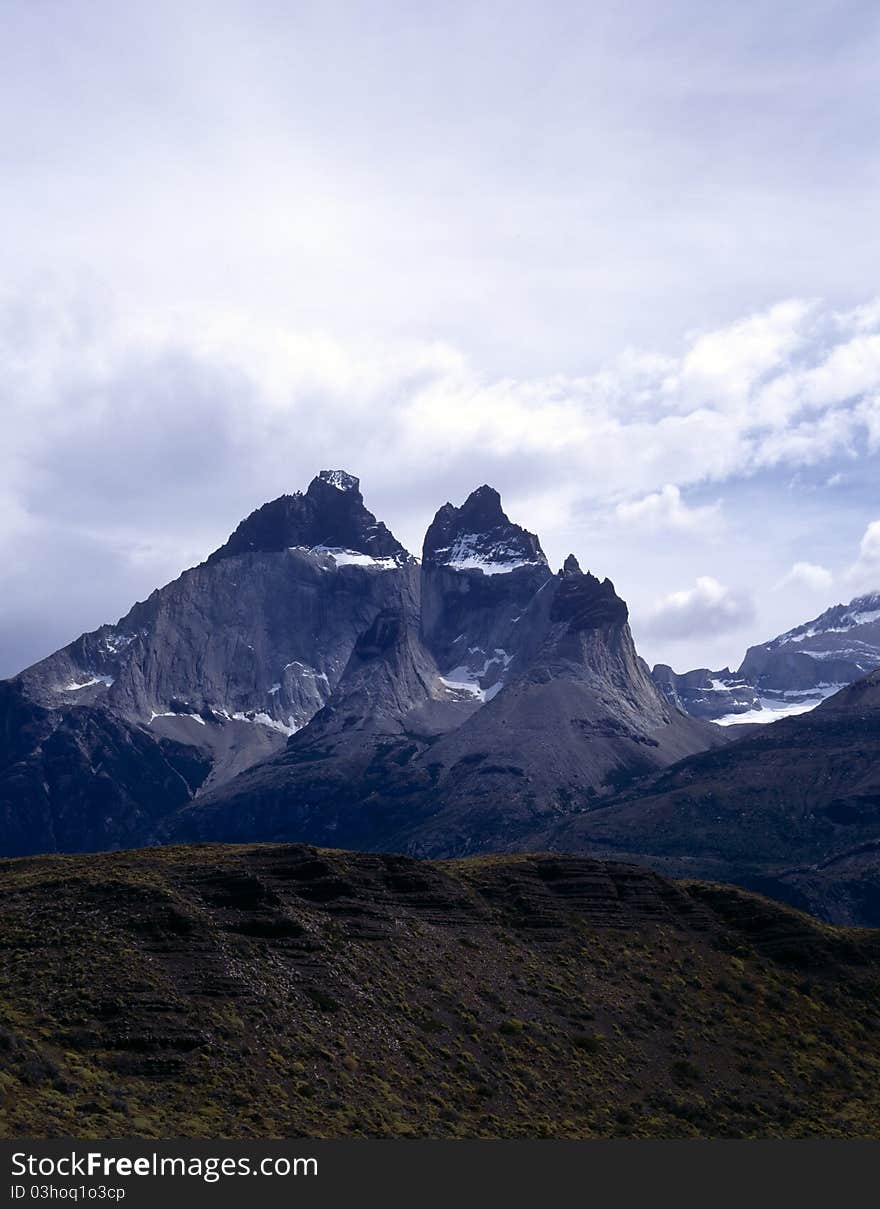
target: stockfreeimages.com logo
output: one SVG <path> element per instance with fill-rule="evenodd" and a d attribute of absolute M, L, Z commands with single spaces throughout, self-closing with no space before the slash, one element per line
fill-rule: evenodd
<path fill-rule="evenodd" d="M 212 1184 L 223 1177 L 256 1175 L 265 1176 L 318 1176 L 317 1158 L 276 1156 L 253 1160 L 249 1156 L 235 1157 L 173 1157 L 156 1154 L 135 1157 L 107 1155 L 99 1151 L 92 1151 L 82 1154 L 73 1151 L 57 1158 L 17 1152 L 12 1155 L 12 1174 L 19 1177 L 125 1179 L 132 1177 L 195 1177 Z"/>

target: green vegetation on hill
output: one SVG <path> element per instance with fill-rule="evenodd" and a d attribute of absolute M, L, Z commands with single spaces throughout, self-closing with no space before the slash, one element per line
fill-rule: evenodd
<path fill-rule="evenodd" d="M 107 1137 L 730 1137 L 880 1137 L 880 935 L 835 929 L 741 891 L 700 883 L 671 883 L 644 869 L 567 856 L 517 856 L 431 864 L 400 857 L 268 845 L 182 847 L 98 855 L 25 858 L 0 862 L 0 1135 Z"/>

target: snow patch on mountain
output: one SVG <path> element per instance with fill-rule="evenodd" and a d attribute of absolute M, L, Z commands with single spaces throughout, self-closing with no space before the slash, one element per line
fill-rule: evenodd
<path fill-rule="evenodd" d="M 171 717 L 174 718 L 187 718 L 203 726 L 207 725 L 205 719 L 196 713 L 191 712 L 169 711 L 159 712 L 151 711 L 150 724 L 157 718 Z"/>
<path fill-rule="evenodd" d="M 356 566 L 368 569 L 383 571 L 397 570 L 401 565 L 399 561 L 391 557 L 377 558 L 361 552 L 338 547 L 320 546 L 309 547 L 295 546 L 289 547 L 290 551 L 309 553 L 330 558 L 336 570 L 344 566 Z"/>
<path fill-rule="evenodd" d="M 105 635 L 100 642 L 100 646 L 104 652 L 110 655 L 115 655 L 128 646 L 134 641 L 137 635 L 131 634 L 116 633 Z"/>
<path fill-rule="evenodd" d="M 296 723 L 293 715 L 289 715 L 286 724 L 262 711 L 237 711 L 230 714 L 225 711 L 219 711 L 226 717 L 234 720 L 248 722 L 265 726 L 288 736 L 295 734 L 302 727 Z"/>
<path fill-rule="evenodd" d="M 329 681 L 327 675 L 297 660 L 287 663 L 284 667 L 285 671 L 291 668 L 298 668 L 302 669 L 299 674 L 301 678 L 317 680 L 321 680 L 329 686 Z"/>
<path fill-rule="evenodd" d="M 90 678 L 84 681 L 79 682 L 73 681 L 61 687 L 59 691 L 66 692 L 76 692 L 99 684 L 103 684 L 108 687 L 112 685 L 114 681 L 113 677 L 108 675 L 92 674 Z"/>
<path fill-rule="evenodd" d="M 809 712 L 845 686 L 840 684 L 818 686 L 814 689 L 802 692 L 790 691 L 779 697 L 760 696 L 759 707 L 739 713 L 731 713 L 715 719 L 716 724 L 723 726 L 747 723 L 768 724 L 785 717 L 795 716 Z"/>
<path fill-rule="evenodd" d="M 350 566 L 356 566 L 384 571 L 396 569 L 400 564 L 392 557 L 378 558 L 355 551 L 339 548 L 318 546 L 314 548 L 315 553 L 327 555 L 333 559 L 337 567 Z"/>
<path fill-rule="evenodd" d="M 356 477 L 341 470 L 322 470 L 317 477 L 322 481 L 342 492 L 355 491 L 359 490 L 359 481 Z"/>
<path fill-rule="evenodd" d="M 781 635 L 772 645 L 800 644 L 810 639 L 826 634 L 845 633 L 858 626 L 867 625 L 880 621 L 880 593 L 875 592 L 854 599 L 847 606 L 841 605 L 834 606 L 813 621 L 797 627 Z"/>
<path fill-rule="evenodd" d="M 484 540 L 477 534 L 465 534 L 455 540 L 451 546 L 437 550 L 434 557 L 438 564 L 448 566 L 458 571 L 471 570 L 478 570 L 487 575 L 504 574 L 522 567 L 543 565 L 544 560 L 523 558 L 516 546 L 498 543 L 487 547 Z"/>
<path fill-rule="evenodd" d="M 464 665 L 460 665 L 439 678 L 441 683 L 449 690 L 470 696 L 484 703 L 493 699 L 504 685 L 500 680 L 484 690 L 480 684 L 480 677 L 476 672 Z"/>
<path fill-rule="evenodd" d="M 463 663 L 451 669 L 438 678 L 444 686 L 454 692 L 467 694 L 485 703 L 493 699 L 504 685 L 504 674 L 512 660 L 513 656 L 500 648 L 495 650 L 492 656 L 485 658 L 481 666 Z M 484 687 L 482 682 L 494 668 L 500 668 L 498 676 L 491 685 Z M 468 654 L 473 656 L 484 653 L 475 648 L 468 648 Z"/>

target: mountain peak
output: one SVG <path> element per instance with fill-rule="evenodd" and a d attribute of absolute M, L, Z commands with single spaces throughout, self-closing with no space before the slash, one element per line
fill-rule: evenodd
<path fill-rule="evenodd" d="M 578 560 L 574 554 L 569 554 L 563 563 L 562 573 L 564 577 L 583 574 Z"/>
<path fill-rule="evenodd" d="M 317 484 L 325 484 L 343 493 L 350 492 L 359 496 L 360 492 L 359 479 L 343 470 L 321 470 L 309 487 L 310 493 Z"/>
<path fill-rule="evenodd" d="M 500 493 L 494 488 L 485 484 L 471 492 L 459 510 L 460 515 L 477 522 L 488 523 L 509 522 L 502 508 Z"/>
<path fill-rule="evenodd" d="M 393 558 L 400 562 L 407 561 L 410 556 L 386 527 L 364 505 L 357 478 L 341 470 L 323 470 L 311 482 L 305 494 L 284 495 L 262 506 L 241 522 L 224 546 L 210 556 L 210 561 L 252 552 L 277 552 L 296 547 L 326 551 L 337 549 L 366 555 L 376 559 Z"/>
<path fill-rule="evenodd" d="M 426 565 L 447 567 L 455 571 L 480 572 L 484 575 L 506 573 L 524 567 L 547 566 L 547 561 L 537 536 L 510 521 L 503 509 L 499 492 L 486 484 L 472 491 L 460 508 L 447 503 L 437 513 L 425 537 L 423 561 Z"/>
<path fill-rule="evenodd" d="M 618 596 L 611 580 L 607 578 L 601 581 L 591 573 L 569 572 L 565 573 L 551 606 L 551 620 L 555 622 L 566 622 L 570 631 L 575 632 L 611 625 L 625 625 L 628 620 L 627 604 Z"/>

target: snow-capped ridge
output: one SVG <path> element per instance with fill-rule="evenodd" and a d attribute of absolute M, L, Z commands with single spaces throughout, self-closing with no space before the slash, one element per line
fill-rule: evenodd
<path fill-rule="evenodd" d="M 875 591 L 832 606 L 815 618 L 781 634 L 766 643 L 750 646 L 737 672 L 712 673 L 703 668 L 677 675 L 667 665 L 657 665 L 651 675 L 672 704 L 695 716 L 710 719 L 722 725 L 746 722 L 767 722 L 811 710 L 848 685 L 880 666 L 880 592 Z"/>
<path fill-rule="evenodd" d="M 825 633 L 844 633 L 858 626 L 872 624 L 880 620 L 880 590 L 853 599 L 848 604 L 840 603 L 831 607 L 813 620 L 791 629 L 774 640 L 774 644 L 779 646 L 802 643 L 809 639 Z"/>
<path fill-rule="evenodd" d="M 322 470 L 317 477 L 321 482 L 326 483 L 331 486 L 342 492 L 346 492 L 350 491 L 359 492 L 359 479 L 343 470 Z"/>
<path fill-rule="evenodd" d="M 434 560 L 437 565 L 447 566 L 459 571 L 477 570 L 487 575 L 505 574 L 523 567 L 545 565 L 547 560 L 542 557 L 523 558 L 520 548 L 513 542 L 499 542 L 488 546 L 478 534 L 462 534 L 450 546 L 434 550 Z"/>

